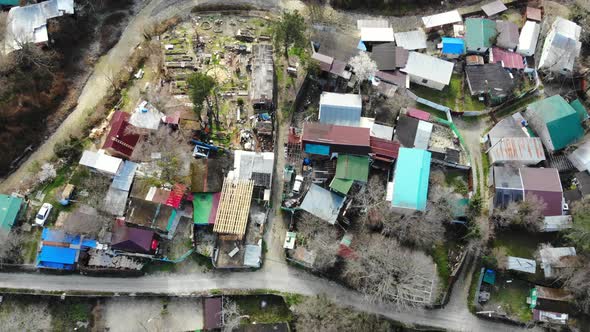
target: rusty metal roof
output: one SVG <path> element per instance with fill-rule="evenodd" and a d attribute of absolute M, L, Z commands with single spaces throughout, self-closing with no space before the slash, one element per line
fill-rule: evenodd
<path fill-rule="evenodd" d="M 490 162 L 493 163 L 514 162 L 512 161 L 520 162 L 524 164 L 536 164 L 546 159 L 545 156 L 542 144 L 541 139 L 537 137 L 505 137 L 489 149 Z"/>

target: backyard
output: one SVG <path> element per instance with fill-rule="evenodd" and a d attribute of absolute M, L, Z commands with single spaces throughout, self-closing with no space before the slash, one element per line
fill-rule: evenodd
<path fill-rule="evenodd" d="M 495 285 L 491 286 L 491 290 L 490 301 L 484 306 L 484 310 L 494 311 L 498 314 L 504 314 L 508 317 L 523 322 L 529 322 L 532 318 L 532 312 L 529 306 L 526 302 L 526 299 L 532 286 L 527 282 L 512 278 L 507 278 L 503 276 L 499 275 L 496 279 Z"/>
<path fill-rule="evenodd" d="M 479 111 L 483 110 L 487 107 L 475 97 L 470 95 L 467 85 L 463 81 L 463 76 L 459 74 L 453 74 L 451 78 L 450 84 L 441 91 L 414 84 L 412 85 L 411 90 L 420 97 L 441 105 L 446 106 L 457 112 L 470 111 Z"/>

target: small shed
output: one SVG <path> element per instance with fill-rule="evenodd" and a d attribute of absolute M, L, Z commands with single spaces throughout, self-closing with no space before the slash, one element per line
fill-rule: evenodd
<path fill-rule="evenodd" d="M 344 197 L 323 188 L 315 184 L 312 184 L 305 197 L 300 207 L 311 214 L 331 224 L 335 224 L 337 218 L 344 203 Z"/>
<path fill-rule="evenodd" d="M 369 43 L 390 42 L 395 42 L 394 32 L 392 28 L 386 27 L 380 27 L 378 28 L 361 28 L 361 41 L 365 43 Z"/>
<path fill-rule="evenodd" d="M 528 7 L 526 9 L 526 19 L 529 20 L 540 22 L 541 22 L 542 18 L 542 11 L 540 8 Z"/>
<path fill-rule="evenodd" d="M 499 63 L 503 68 L 521 70 L 525 69 L 524 59 L 522 55 L 518 53 L 507 51 L 501 48 L 493 47 L 490 52 L 489 63 Z"/>
<path fill-rule="evenodd" d="M 442 53 L 444 57 L 451 58 L 455 58 L 465 54 L 466 49 L 465 47 L 465 43 L 463 38 L 458 38 L 442 37 Z"/>
<path fill-rule="evenodd" d="M 204 225 L 212 225 L 215 223 L 215 219 L 219 205 L 221 193 L 193 193 L 193 220 L 195 225 L 203 226 Z"/>
<path fill-rule="evenodd" d="M 138 103 L 134 111 L 128 121 L 134 127 L 152 130 L 157 130 L 161 122 L 165 115 L 149 102 L 143 100 Z"/>
<path fill-rule="evenodd" d="M 498 0 L 492 2 L 482 6 L 481 8 L 488 17 L 490 17 L 498 14 L 502 12 L 507 10 L 507 8 L 502 1 Z"/>
<path fill-rule="evenodd" d="M 508 256 L 508 262 L 507 266 L 508 270 L 510 270 L 522 272 L 526 273 L 535 274 L 536 272 L 536 261 L 531 259 L 519 258 L 521 257 Z"/>
<path fill-rule="evenodd" d="M 439 27 L 455 23 L 462 22 L 462 18 L 458 10 L 454 10 L 446 12 L 437 14 L 429 16 L 422 17 L 423 25 L 428 29 L 432 28 Z"/>
<path fill-rule="evenodd" d="M 368 179 L 369 169 L 369 161 L 368 157 L 364 156 L 340 155 L 338 158 L 336 172 L 334 178 L 330 184 L 331 189 L 343 195 L 347 195 L 352 186 L 355 181 L 363 183 L 366 183 Z"/>
<path fill-rule="evenodd" d="M 80 165 L 86 166 L 96 171 L 109 175 L 113 176 L 117 174 L 123 165 L 123 160 L 119 158 L 113 157 L 105 154 L 103 150 L 100 150 L 97 152 L 87 150 L 83 152 L 83 153 L 81 158 L 79 162 Z"/>
<path fill-rule="evenodd" d="M 216 297 L 212 298 L 205 298 L 203 301 L 204 322 L 203 329 L 206 330 L 217 330 L 223 328 L 223 310 L 222 297 Z"/>

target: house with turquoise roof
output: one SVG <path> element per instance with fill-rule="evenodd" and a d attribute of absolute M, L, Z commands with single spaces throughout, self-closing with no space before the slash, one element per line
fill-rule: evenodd
<path fill-rule="evenodd" d="M 427 203 L 431 156 L 431 152 L 422 149 L 406 148 L 400 148 L 399 153 L 394 172 L 392 202 L 392 206 L 396 208 L 411 210 L 425 211 Z"/>
<path fill-rule="evenodd" d="M 546 149 L 550 152 L 558 151 L 579 140 L 583 136 L 584 131 L 581 125 L 581 120 L 580 115 L 564 98 L 559 95 L 555 95 L 548 98 L 529 104 L 524 115 L 530 126 L 541 139 Z"/>
<path fill-rule="evenodd" d="M 496 23 L 492 20 L 480 18 L 467 18 L 465 22 L 465 43 L 467 52 L 478 53 L 486 53 L 490 47 L 494 45 L 497 36 Z"/>

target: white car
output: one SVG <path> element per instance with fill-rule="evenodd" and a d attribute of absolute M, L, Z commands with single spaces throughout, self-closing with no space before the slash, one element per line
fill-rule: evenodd
<path fill-rule="evenodd" d="M 295 179 L 295 181 L 293 187 L 293 192 L 298 194 L 300 192 L 301 188 L 302 185 L 304 180 L 303 176 L 299 175 L 297 175 Z"/>
<path fill-rule="evenodd" d="M 35 225 L 42 226 L 43 226 L 45 222 L 46 222 L 51 211 L 53 207 L 50 203 L 44 203 L 36 216 L 35 221 Z"/>

